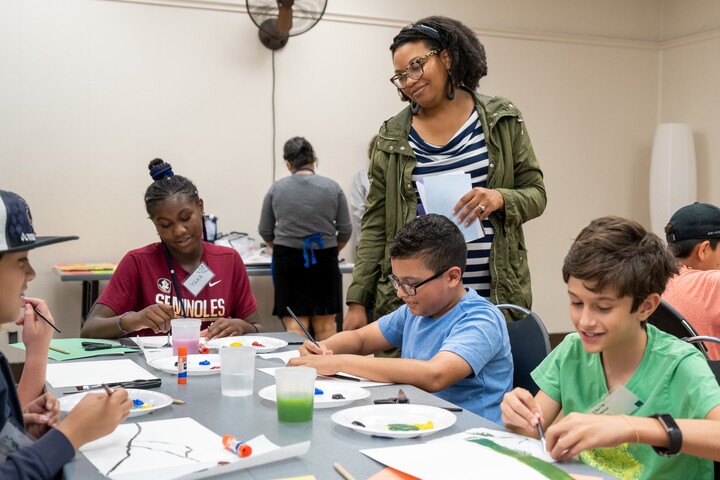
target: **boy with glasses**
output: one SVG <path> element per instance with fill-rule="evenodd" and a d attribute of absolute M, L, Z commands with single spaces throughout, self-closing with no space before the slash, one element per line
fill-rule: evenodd
<path fill-rule="evenodd" d="M 406 304 L 394 312 L 360 329 L 338 333 L 317 346 L 308 340 L 301 349 L 301 357 L 289 360 L 288 366 L 311 366 L 324 376 L 342 371 L 376 381 L 411 384 L 495 422 L 500 420 L 500 405 L 503 395 L 512 388 L 513 368 L 506 324 L 502 313 L 474 290 L 464 288 L 462 281 L 467 255 L 465 241 L 458 227 L 444 216 L 431 214 L 417 218 L 401 228 L 390 247 L 392 273 L 389 277 L 398 297 Z M 391 347 L 401 347 L 402 358 L 376 358 L 369 355 L 386 350 Z"/>

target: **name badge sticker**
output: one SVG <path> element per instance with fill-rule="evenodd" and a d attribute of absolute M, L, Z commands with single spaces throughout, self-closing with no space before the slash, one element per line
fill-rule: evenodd
<path fill-rule="evenodd" d="M 637 396 L 623 385 L 616 388 L 602 399 L 595 405 L 588 410 L 588 413 L 594 414 L 617 415 L 628 415 L 644 404 Z"/>
<path fill-rule="evenodd" d="M 214 274 L 204 262 L 201 262 L 199 266 L 196 269 L 183 283 L 186 289 L 190 291 L 196 297 L 201 290 L 214 278 Z"/>

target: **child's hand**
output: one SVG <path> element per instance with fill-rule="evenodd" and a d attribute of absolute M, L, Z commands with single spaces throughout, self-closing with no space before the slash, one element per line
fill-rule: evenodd
<path fill-rule="evenodd" d="M 506 427 L 516 430 L 526 430 L 530 436 L 537 437 L 537 428 L 538 422 L 545 426 L 545 422 L 539 407 L 531 393 L 525 389 L 519 388 L 515 388 L 514 390 L 506 394 L 501 405 L 502 419 Z"/>
<path fill-rule="evenodd" d="M 301 356 L 312 355 L 331 355 L 333 354 L 332 350 L 327 349 L 326 345 L 322 342 L 318 342 L 318 345 L 307 339 L 300 348 L 299 351 Z"/>
<path fill-rule="evenodd" d="M 60 405 L 56 398 L 50 393 L 45 393 L 32 401 L 23 408 L 23 418 L 27 432 L 37 438 L 41 436 L 58 423 L 60 415 Z"/>
<path fill-rule="evenodd" d="M 170 321 L 175 317 L 172 305 L 160 304 L 153 304 L 138 312 L 127 315 L 123 320 L 125 330 L 139 330 L 143 328 L 151 328 L 155 334 L 164 333 L 168 332 L 171 327 Z"/>
<path fill-rule="evenodd" d="M 68 439 L 76 449 L 87 443 L 112 433 L 119 424 L 128 417 L 132 404 L 126 390 L 118 388 L 109 396 L 104 393 L 86 395 L 57 427 Z"/>
<path fill-rule="evenodd" d="M 314 368 L 316 369 L 318 375 L 332 375 L 338 373 L 340 370 L 336 359 L 340 358 L 330 355 L 308 355 L 304 356 L 292 358 L 288 361 L 287 366 L 304 366 Z"/>
<path fill-rule="evenodd" d="M 584 450 L 598 448 L 613 447 L 626 442 L 632 442 L 636 440 L 635 432 L 628 420 L 619 415 L 599 415 L 578 413 L 574 412 L 568 415 L 548 428 L 546 432 L 547 448 L 551 456 L 558 461 L 564 461 L 574 457 Z"/>
<path fill-rule="evenodd" d="M 53 335 L 53 330 L 41 317 L 34 312 L 33 307 L 37 308 L 45 317 L 54 322 L 53 318 L 44 300 L 27 297 L 23 297 L 25 303 L 22 316 L 15 323 L 23 326 L 22 335 L 22 340 L 29 354 L 37 353 L 46 358 L 49 345 Z"/>

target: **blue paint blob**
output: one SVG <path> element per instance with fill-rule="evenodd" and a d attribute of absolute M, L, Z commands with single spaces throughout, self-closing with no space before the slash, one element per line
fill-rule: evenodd
<path fill-rule="evenodd" d="M 133 407 L 140 407 L 144 405 L 144 403 L 142 400 L 138 399 L 133 399 Z"/>
<path fill-rule="evenodd" d="M 316 387 L 315 390 L 315 395 L 323 395 L 324 393 L 324 391 Z"/>
<path fill-rule="evenodd" d="M 208 360 L 204 360 L 200 362 L 199 361 L 199 365 L 210 365 L 210 361 Z"/>

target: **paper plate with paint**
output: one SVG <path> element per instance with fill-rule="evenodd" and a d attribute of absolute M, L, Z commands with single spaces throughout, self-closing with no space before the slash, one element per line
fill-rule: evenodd
<path fill-rule="evenodd" d="M 129 417 L 134 417 L 150 413 L 172 404 L 172 398 L 165 394 L 154 391 L 142 389 L 127 389 L 128 395 L 133 402 L 133 408 L 130 410 Z M 88 393 L 103 393 L 103 390 L 93 390 L 65 396 L 59 399 L 60 407 L 61 412 L 70 412 Z"/>
<path fill-rule="evenodd" d="M 256 349 L 256 353 L 270 353 L 289 344 L 285 341 L 277 338 L 260 336 L 229 336 L 231 337 L 215 338 L 206 342 L 205 345 L 210 348 L 215 349 L 231 346 L 250 346 Z"/>
<path fill-rule="evenodd" d="M 316 393 L 314 399 L 314 409 L 335 408 L 345 406 L 358 400 L 366 398 L 370 396 L 369 390 L 352 385 L 345 384 L 341 382 L 327 381 L 316 381 L 315 385 L 316 389 Z M 265 399 L 276 403 L 276 388 L 274 384 L 259 391 L 259 396 Z"/>
<path fill-rule="evenodd" d="M 189 376 L 213 375 L 220 373 L 221 367 L 220 355 L 216 354 L 197 354 L 197 355 L 187 355 L 187 372 Z M 178 368 L 177 365 L 177 356 L 167 356 L 149 361 L 148 364 L 153 367 L 164 372 L 177 375 Z"/>
<path fill-rule="evenodd" d="M 372 405 L 350 408 L 334 413 L 330 418 L 337 424 L 367 435 L 392 438 L 411 438 L 429 435 L 445 429 L 451 426 L 456 422 L 457 418 L 453 413 L 438 407 L 408 404 L 390 404 L 388 405 Z"/>

